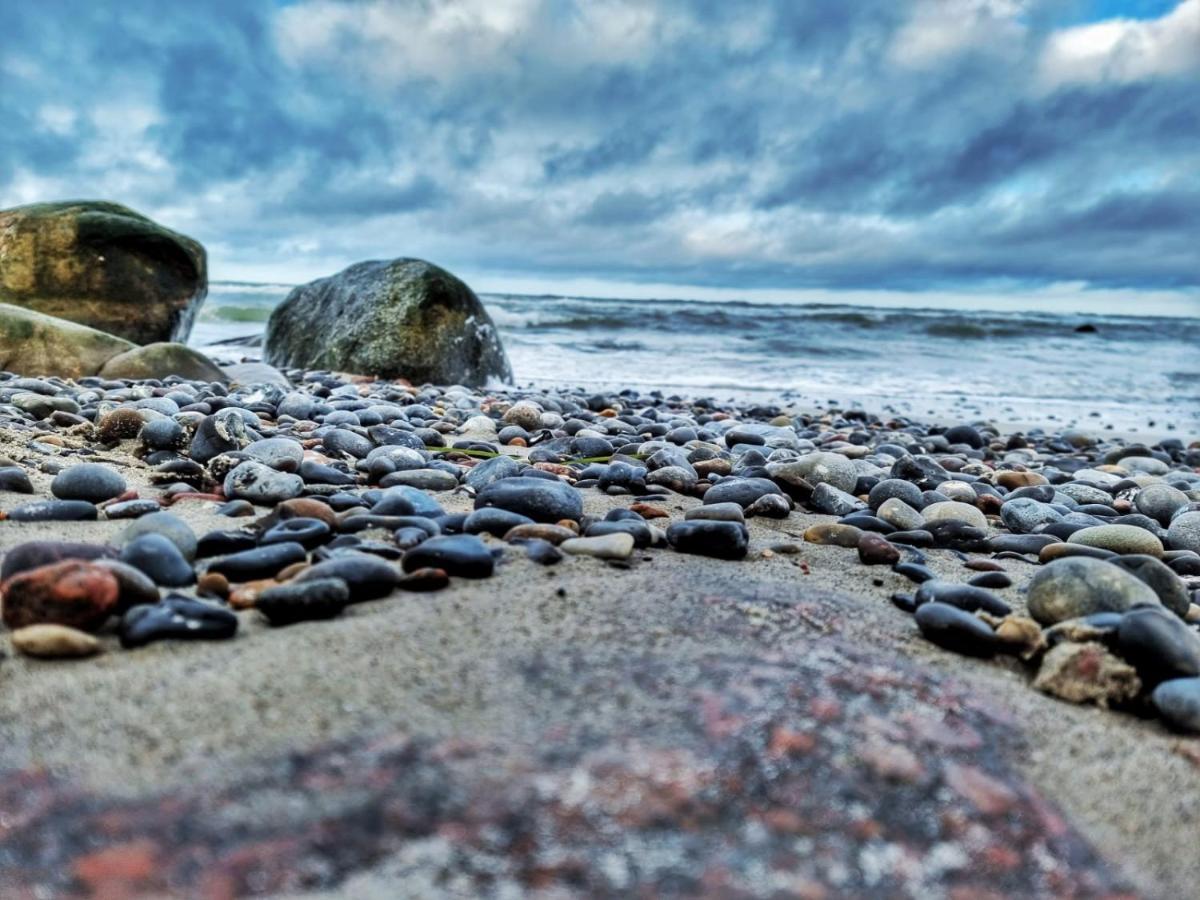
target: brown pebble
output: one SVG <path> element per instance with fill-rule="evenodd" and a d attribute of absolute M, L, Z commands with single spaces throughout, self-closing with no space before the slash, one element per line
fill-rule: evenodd
<path fill-rule="evenodd" d="M 125 407 L 113 410 L 102 416 L 97 425 L 97 437 L 100 442 L 107 444 L 113 444 L 125 439 L 136 438 L 144 424 L 144 420 L 137 410 Z"/>
<path fill-rule="evenodd" d="M 669 513 L 661 508 L 652 504 L 642 503 L 634 503 L 630 508 L 632 511 L 637 513 L 645 519 L 664 518 L 670 518 Z"/>
<path fill-rule="evenodd" d="M 832 523 L 812 525 L 804 532 L 804 540 L 810 543 L 832 545 L 853 548 L 857 547 L 863 531 L 855 526 Z"/>
<path fill-rule="evenodd" d="M 1061 558 L 1071 556 L 1085 556 L 1100 559 L 1110 559 L 1118 556 L 1115 552 L 1101 548 L 1080 544 L 1076 544 L 1065 542 L 1060 542 L 1045 546 L 1039 553 L 1039 562 L 1044 563 Z"/>
<path fill-rule="evenodd" d="M 1048 484 L 1047 479 L 1039 473 L 1024 471 L 1014 471 L 1004 470 L 996 474 L 995 483 L 1010 490 L 1014 490 L 1022 487 Z"/>
<path fill-rule="evenodd" d="M 230 592 L 228 599 L 229 605 L 235 609 L 249 609 L 254 607 L 260 594 L 269 588 L 278 586 L 279 582 L 274 579 L 263 579 L 240 584 Z"/>
<path fill-rule="evenodd" d="M 577 536 L 580 532 L 580 526 L 578 522 L 568 519 L 563 519 L 555 523 L 558 527 L 565 528 L 572 531 Z"/>
<path fill-rule="evenodd" d="M 3 596 L 3 623 L 12 629 L 43 623 L 64 625 L 89 631 L 99 628 L 116 610 L 120 590 L 117 578 L 111 571 L 91 563 L 78 560 L 66 560 L 17 573 L 0 585 L 0 592 Z"/>
<path fill-rule="evenodd" d="M 274 514 L 279 521 L 295 518 L 312 518 L 324 522 L 332 529 L 336 529 L 338 525 L 338 515 L 329 504 L 311 498 L 299 497 L 283 501 L 276 506 Z M 357 513 L 362 515 L 362 509 L 357 507 L 346 511 L 351 514 Z"/>
<path fill-rule="evenodd" d="M 540 539 L 545 540 L 552 544 L 557 545 L 568 539 L 576 537 L 577 531 L 557 525 L 553 525 L 533 523 L 514 526 L 503 536 L 506 542 L 522 539 Z"/>
<path fill-rule="evenodd" d="M 285 582 L 294 578 L 302 572 L 311 567 L 311 564 L 306 561 L 298 561 L 280 570 L 275 577 L 278 582 Z"/>
<path fill-rule="evenodd" d="M 858 540 L 857 547 L 860 562 L 866 565 L 892 565 L 900 560 L 900 550 L 876 532 L 863 532 Z"/>
<path fill-rule="evenodd" d="M 446 587 L 450 581 L 447 572 L 439 568 L 429 567 L 423 567 L 415 570 L 400 577 L 396 585 L 399 589 L 413 591 L 430 591 L 439 590 Z"/>
<path fill-rule="evenodd" d="M 693 467 L 701 478 L 704 478 L 711 474 L 726 475 L 730 474 L 732 467 L 730 460 L 718 458 L 703 460 L 693 463 Z"/>
<path fill-rule="evenodd" d="M 775 554 L 772 550 L 768 548 L 761 551 L 760 557 L 764 559 L 769 559 L 774 558 Z"/>
<path fill-rule="evenodd" d="M 197 580 L 197 593 L 225 599 L 229 596 L 230 586 L 228 580 L 223 574 L 215 572 L 207 572 Z"/>
<path fill-rule="evenodd" d="M 57 624 L 36 624 L 14 630 L 11 636 L 13 647 L 25 655 L 41 658 L 79 658 L 93 655 L 102 651 L 102 646 L 97 638 L 81 630 Z"/>
<path fill-rule="evenodd" d="M 1004 567 L 996 561 L 982 558 L 975 557 L 969 559 L 964 562 L 964 566 L 969 569 L 982 572 L 997 571 L 1004 571 Z"/>

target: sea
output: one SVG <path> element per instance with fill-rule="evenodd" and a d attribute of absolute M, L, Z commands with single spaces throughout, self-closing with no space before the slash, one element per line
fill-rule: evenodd
<path fill-rule="evenodd" d="M 1007 427 L 1109 431 L 1144 440 L 1200 438 L 1200 318 L 994 310 L 875 307 L 858 304 L 625 299 L 545 295 L 479 294 L 502 336 L 518 386 L 545 387 L 568 385 L 603 391 L 625 388 L 804 409 L 833 405 L 936 422 L 988 420 Z M 271 310 L 287 295 L 291 285 L 214 282 L 189 342 L 223 361 L 254 359 Z"/>

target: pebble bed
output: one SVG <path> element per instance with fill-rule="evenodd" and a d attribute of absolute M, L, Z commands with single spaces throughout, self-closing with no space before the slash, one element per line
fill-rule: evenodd
<path fill-rule="evenodd" d="M 1200 733 L 1200 445 L 1172 438 L 1150 446 L 1075 431 L 1006 434 L 983 422 L 943 427 L 845 409 L 797 411 L 631 391 L 599 395 L 578 391 L 474 391 L 289 370 L 287 388 L 274 383 L 227 387 L 174 379 L 138 383 L 87 378 L 74 382 L 0 375 L 0 436 L 11 455 L 0 458 L 0 497 L 8 530 L 27 522 L 129 520 L 112 543 L 35 540 L 13 545 L 0 564 L 3 621 L 18 653 L 45 658 L 87 657 L 120 646 L 125 653 L 162 640 L 235 640 L 242 616 L 258 615 L 277 628 L 332 619 L 354 603 L 450 589 L 456 579 L 495 578 L 505 554 L 519 554 L 548 567 L 574 555 L 602 560 L 617 571 L 652 553 L 696 554 L 728 561 L 802 552 L 802 543 L 752 543 L 747 518 L 785 520 L 797 510 L 829 517 L 804 531 L 804 542 L 846 547 L 847 565 L 886 566 L 912 583 L 911 590 L 886 596 L 926 639 L 952 652 L 978 657 L 1014 656 L 1027 667 L 1033 688 L 1062 699 L 1158 717 L 1172 730 Z M 198 535 L 170 509 L 179 503 L 217 504 L 229 527 Z M 154 489 L 131 491 L 120 467 L 102 459 L 113 452 L 133 454 Z M 629 500 L 600 519 L 584 513 L 584 494 L 590 490 Z M 930 553 L 961 559 L 962 579 L 941 580 L 927 564 Z M 665 506 L 681 495 L 702 501 L 674 520 Z M 448 512 L 438 497 L 469 496 L 473 512 Z M 49 497 L 35 497 L 31 470 L 52 475 Z M 995 592 L 1023 584 L 1017 609 Z"/>

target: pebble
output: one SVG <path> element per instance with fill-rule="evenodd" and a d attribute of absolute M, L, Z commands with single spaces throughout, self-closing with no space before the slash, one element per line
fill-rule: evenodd
<path fill-rule="evenodd" d="M 304 490 L 304 482 L 299 476 L 276 470 L 258 461 L 246 461 L 235 467 L 225 478 L 223 487 L 225 496 L 231 499 L 243 499 L 255 504 L 264 505 L 272 505 L 298 496 Z"/>
<path fill-rule="evenodd" d="M 694 520 L 673 523 L 667 530 L 667 541 L 675 551 L 724 559 L 743 559 L 749 550 L 749 536 L 745 526 L 734 522 L 709 520 Z"/>
<path fill-rule="evenodd" d="M 104 506 L 104 517 L 109 520 L 133 519 L 160 511 L 162 507 L 157 500 L 149 499 L 133 499 Z"/>
<path fill-rule="evenodd" d="M 266 589 L 259 594 L 255 602 L 255 608 L 274 626 L 289 625 L 304 621 L 329 619 L 341 614 L 349 602 L 350 592 L 346 582 L 337 578 L 316 578 L 310 580 L 293 582 Z"/>
<path fill-rule="evenodd" d="M 721 502 L 717 503 L 707 503 L 687 510 L 684 515 L 685 521 L 700 520 L 729 521 L 741 524 L 745 522 L 745 512 L 740 504 L 729 502 Z"/>
<path fill-rule="evenodd" d="M 506 532 L 503 538 L 506 542 L 510 542 L 526 540 L 542 540 L 557 546 L 566 540 L 577 536 L 576 532 L 560 525 L 535 523 L 528 525 L 518 525 Z"/>
<path fill-rule="evenodd" d="M 1152 589 L 1133 575 L 1106 561 L 1082 557 L 1072 557 L 1051 561 L 1034 575 L 1027 588 L 1027 605 L 1030 615 L 1044 626 L 1101 612 L 1125 612 L 1138 604 L 1159 605 L 1158 597 Z"/>
<path fill-rule="evenodd" d="M 95 631 L 116 611 L 120 590 L 118 580 L 113 573 L 92 562 L 68 559 L 19 572 L 0 584 L 3 623 L 12 630 L 35 624 L 59 624 L 87 631 Z"/>
<path fill-rule="evenodd" d="M 876 509 L 878 517 L 899 530 L 913 530 L 922 528 L 926 522 L 924 516 L 905 501 L 898 498 L 893 497 L 884 501 Z"/>
<path fill-rule="evenodd" d="M 293 541 L 300 544 L 307 550 L 311 550 L 328 541 L 332 534 L 330 526 L 324 521 L 314 518 L 296 517 L 285 519 L 263 533 L 257 542 L 262 546 Z"/>
<path fill-rule="evenodd" d="M 428 538 L 405 553 L 402 562 L 403 571 L 410 572 L 424 568 L 443 569 L 448 575 L 469 578 L 489 578 L 494 570 L 495 560 L 487 546 L 477 535 L 459 534 Z"/>
<path fill-rule="evenodd" d="M 91 656 L 101 652 L 103 647 L 97 638 L 81 630 L 58 624 L 35 624 L 16 629 L 10 634 L 13 647 L 22 654 L 37 658 L 79 658 Z"/>
<path fill-rule="evenodd" d="M 955 606 L 939 602 L 928 602 L 917 607 L 915 618 L 922 635 L 932 642 L 946 649 L 965 655 L 988 657 L 994 655 L 1000 648 L 1000 642 L 992 628 L 976 616 Z"/>
<path fill-rule="evenodd" d="M 733 503 L 745 509 L 765 495 L 772 494 L 783 494 L 779 486 L 769 479 L 756 477 L 746 478 L 730 477 L 709 488 L 704 495 L 704 504 Z"/>
<path fill-rule="evenodd" d="M 816 487 L 808 501 L 809 506 L 813 509 L 820 512 L 841 517 L 856 512 L 868 509 L 867 504 L 856 497 L 827 483 L 822 483 Z"/>
<path fill-rule="evenodd" d="M 1200 554 L 1200 511 L 1184 513 L 1173 518 L 1167 532 L 1167 543 L 1173 550 L 1189 550 Z"/>
<path fill-rule="evenodd" d="M 1150 484 L 1140 490 L 1134 499 L 1134 505 L 1137 510 L 1155 520 L 1163 526 L 1168 526 L 1175 512 L 1187 506 L 1190 502 L 1186 493 L 1167 484 Z"/>
<path fill-rule="evenodd" d="M 1153 589 L 1163 606 L 1181 617 L 1186 615 L 1191 601 L 1189 592 L 1183 580 L 1162 561 L 1150 555 L 1125 555 L 1113 559 L 1111 563 L 1129 572 Z"/>
<path fill-rule="evenodd" d="M 20 572 L 36 568 L 40 566 L 69 559 L 92 560 L 117 556 L 116 551 L 107 545 L 68 541 L 29 541 L 14 546 L 3 557 L 3 561 L 0 565 L 0 581 L 5 580 Z"/>
<path fill-rule="evenodd" d="M 1045 655 L 1033 683 L 1035 689 L 1073 703 L 1094 703 L 1102 707 L 1130 700 L 1137 696 L 1142 686 L 1136 670 L 1100 644 L 1091 642 L 1079 643 L 1064 642 L 1052 647 Z"/>
<path fill-rule="evenodd" d="M 78 500 L 40 500 L 23 504 L 8 511 L 5 517 L 10 521 L 21 522 L 64 521 L 92 521 L 98 519 L 98 509 L 92 502 Z"/>
<path fill-rule="evenodd" d="M 1118 554 L 1143 554 L 1161 558 L 1163 552 L 1162 542 L 1152 533 L 1136 526 L 1121 524 L 1111 524 L 1084 528 L 1073 533 L 1068 539 L 1068 543 L 1077 544 L 1109 550 Z"/>
<path fill-rule="evenodd" d="M 974 506 L 954 500 L 931 503 L 920 511 L 927 526 L 932 523 L 948 521 L 957 521 L 981 529 L 986 529 L 988 525 L 987 519 L 981 511 Z"/>
<path fill-rule="evenodd" d="M 865 532 L 855 526 L 835 523 L 824 523 L 811 526 L 804 531 L 804 540 L 809 543 L 840 546 L 850 548 L 857 548 Z"/>
<path fill-rule="evenodd" d="M 223 575 L 232 582 L 243 582 L 275 576 L 281 569 L 294 563 L 306 561 L 307 555 L 304 547 L 295 541 L 258 547 L 250 550 L 233 553 L 213 560 L 208 565 L 206 571 Z"/>
<path fill-rule="evenodd" d="M 1133 609 L 1123 616 L 1117 631 L 1117 650 L 1122 657 L 1136 668 L 1143 683 L 1149 688 L 1162 681 L 1175 678 L 1200 676 L 1200 636 L 1178 617 L 1159 607 Z"/>
<path fill-rule="evenodd" d="M 588 556 L 601 559 L 626 559 L 631 556 L 635 545 L 634 535 L 627 533 L 612 533 L 603 535 L 574 538 L 563 541 L 558 548 L 566 554 Z"/>
<path fill-rule="evenodd" d="M 119 629 L 120 642 L 124 648 L 135 648 L 161 640 L 215 640 L 232 638 L 238 629 L 238 618 L 231 610 L 202 601 L 178 595 L 172 595 L 153 605 L 141 605 L 130 608 L 122 617 Z"/>
<path fill-rule="evenodd" d="M 985 589 L 964 584 L 959 584 L 935 579 L 922 582 L 916 591 L 915 599 L 918 605 L 933 602 L 951 605 L 969 612 L 981 610 L 995 616 L 1008 616 L 1012 611 L 1008 604 Z"/>
<path fill-rule="evenodd" d="M 163 511 L 141 516 L 124 529 L 117 538 L 115 542 L 117 546 L 122 546 L 144 534 L 159 534 L 171 541 L 188 561 L 195 560 L 197 553 L 197 539 L 193 531 L 182 519 L 172 513 Z"/>
<path fill-rule="evenodd" d="M 997 571 L 991 571 L 979 574 L 972 577 L 968 580 L 968 585 L 988 589 L 1003 589 L 1011 586 L 1012 582 L 1011 578 L 1003 572 Z"/>
<path fill-rule="evenodd" d="M 1040 526 L 1062 521 L 1062 514 L 1049 505 L 1030 498 L 1016 498 L 1004 502 L 1000 509 L 1001 520 L 1014 534 L 1031 534 Z"/>
<path fill-rule="evenodd" d="M 182 587 L 192 584 L 196 578 L 191 566 L 174 543 L 162 535 L 153 533 L 147 533 L 139 536 L 125 545 L 121 550 L 120 561 L 145 574 L 157 584 L 166 587 Z"/>
<path fill-rule="evenodd" d="M 861 562 L 866 565 L 892 565 L 900 560 L 900 550 L 880 534 L 870 532 L 863 532 L 857 544 L 858 555 Z"/>
<path fill-rule="evenodd" d="M 798 475 L 815 488 L 822 484 L 826 484 L 842 492 L 852 492 L 857 484 L 858 476 L 854 463 L 845 456 L 840 454 L 824 452 L 813 452 L 796 460 L 785 463 L 789 471 Z"/>
<path fill-rule="evenodd" d="M 387 596 L 399 582 L 399 574 L 396 568 L 384 560 L 369 554 L 358 552 L 348 552 L 316 564 L 300 573 L 294 580 L 298 582 L 326 578 L 338 578 L 345 582 L 350 592 L 350 603 L 357 603 Z"/>
<path fill-rule="evenodd" d="M 1200 677 L 1170 679 L 1162 682 L 1152 692 L 1151 699 L 1160 716 L 1172 727 L 1182 732 L 1200 734 Z"/>
<path fill-rule="evenodd" d="M 17 466 L 0 467 L 0 492 L 6 492 L 26 494 L 32 494 L 34 489 L 30 479 L 25 470 Z"/>
<path fill-rule="evenodd" d="M 583 516 L 583 501 L 580 492 L 564 482 L 537 478 L 509 477 L 494 482 L 481 490 L 475 498 L 475 509 L 496 507 L 520 514 L 540 523 L 553 523 L 564 519 L 577 520 Z"/>
<path fill-rule="evenodd" d="M 395 587 L 402 590 L 421 592 L 428 592 L 442 589 L 448 586 L 450 582 L 450 577 L 446 571 L 436 568 L 420 568 L 401 576 L 397 579 Z"/>

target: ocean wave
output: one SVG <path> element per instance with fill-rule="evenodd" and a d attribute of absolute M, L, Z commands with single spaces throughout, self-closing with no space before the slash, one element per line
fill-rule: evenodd
<path fill-rule="evenodd" d="M 220 304 L 205 305 L 201 310 L 200 317 L 205 320 L 243 323 L 250 322 L 267 322 L 275 306 L 240 306 Z"/>

